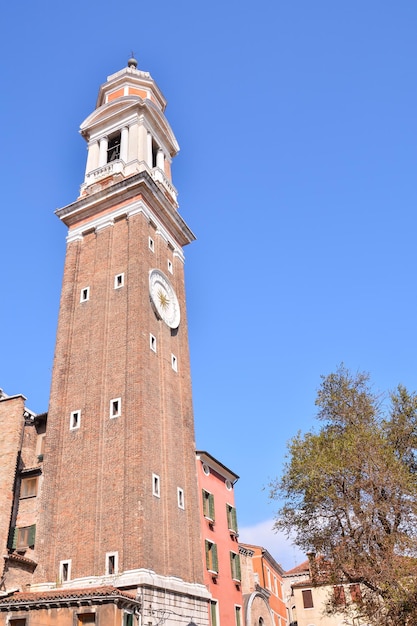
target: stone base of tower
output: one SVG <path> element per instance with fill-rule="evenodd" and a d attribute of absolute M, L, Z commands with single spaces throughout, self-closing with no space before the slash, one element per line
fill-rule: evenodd
<path fill-rule="evenodd" d="M 200 584 L 187 583 L 178 578 L 161 576 L 149 570 L 140 569 L 125 572 L 117 576 L 73 580 L 59 586 L 54 583 L 32 586 L 29 592 L 18 592 L 6 597 L 0 597 L 0 626 L 9 624 L 11 620 L 28 620 L 20 623 L 32 623 L 32 616 L 34 622 L 47 625 L 68 626 L 79 626 L 83 624 L 98 624 L 102 626 L 187 626 L 192 622 L 198 626 L 209 626 L 208 605 L 211 596 L 206 587 Z"/>

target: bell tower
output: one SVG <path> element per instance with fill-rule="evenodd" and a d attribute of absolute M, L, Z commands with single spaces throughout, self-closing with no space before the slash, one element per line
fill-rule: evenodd
<path fill-rule="evenodd" d="M 52 380 L 45 451 L 41 517 L 37 533 L 38 564 L 33 589 L 80 588 L 107 585 L 136 592 L 147 603 L 171 616 L 189 614 L 201 624 L 207 624 L 207 593 L 203 579 L 185 293 L 183 248 L 195 237 L 178 212 L 177 193 L 171 179 L 171 160 L 180 149 L 164 114 L 166 100 L 149 73 L 138 70 L 136 59 L 130 59 L 127 67 L 109 77 L 100 88 L 96 108 L 80 127 L 88 149 L 85 177 L 77 201 L 55 212 L 68 229 L 66 255 Z M 178 623 L 178 618 L 167 617 L 165 623 Z"/>

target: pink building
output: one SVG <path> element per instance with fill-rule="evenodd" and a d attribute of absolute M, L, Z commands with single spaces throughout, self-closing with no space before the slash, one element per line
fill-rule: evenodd
<path fill-rule="evenodd" d="M 203 451 L 197 451 L 196 455 L 197 463 L 197 474 L 200 493 L 200 506 L 203 556 L 205 566 L 204 581 L 212 595 L 210 603 L 210 620 L 211 626 L 243 626 L 244 622 L 238 535 L 237 519 L 234 498 L 234 485 L 239 477 L 209 454 Z"/>

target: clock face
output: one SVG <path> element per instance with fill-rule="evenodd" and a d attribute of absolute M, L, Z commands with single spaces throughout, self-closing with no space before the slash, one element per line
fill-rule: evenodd
<path fill-rule="evenodd" d="M 151 269 L 149 276 L 149 286 L 151 301 L 158 317 L 164 321 L 170 328 L 174 329 L 178 327 L 180 322 L 180 309 L 177 297 L 171 284 L 166 276 L 159 269 Z"/>

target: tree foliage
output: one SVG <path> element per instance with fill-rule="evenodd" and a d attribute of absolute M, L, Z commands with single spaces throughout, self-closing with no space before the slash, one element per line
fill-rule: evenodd
<path fill-rule="evenodd" d="M 290 443 L 288 459 L 282 477 L 271 484 L 271 497 L 284 503 L 277 515 L 276 529 L 285 531 L 295 538 L 295 543 L 306 552 L 313 550 L 325 558 L 329 568 L 327 574 L 330 585 L 342 581 L 349 583 L 360 582 L 364 590 L 361 603 L 354 608 L 371 624 L 395 626 L 417 624 L 417 397 L 400 385 L 390 396 L 389 407 L 372 391 L 368 373 L 352 374 L 342 366 L 337 371 L 323 378 L 317 397 L 319 430 L 296 435 Z"/>

